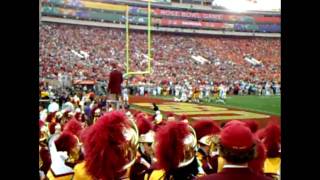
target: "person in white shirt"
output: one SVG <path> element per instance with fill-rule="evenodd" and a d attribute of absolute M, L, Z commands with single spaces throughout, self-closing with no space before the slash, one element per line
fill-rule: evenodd
<path fill-rule="evenodd" d="M 271 86 L 269 82 L 268 81 L 265 85 L 265 95 L 268 96 L 272 93 L 270 91 L 271 89 L 270 88 Z"/>
<path fill-rule="evenodd" d="M 123 102 L 124 104 L 128 104 L 129 100 L 129 96 L 128 95 L 129 91 L 127 87 L 125 86 L 122 91 L 124 92 L 122 92 L 123 96 Z"/>
<path fill-rule="evenodd" d="M 177 97 L 174 98 L 174 101 L 181 102 L 187 102 L 188 100 L 187 94 L 188 90 L 187 87 L 183 86 L 185 87 L 182 87 L 181 91 L 182 93 L 181 94 L 181 98 Z"/>
<path fill-rule="evenodd" d="M 150 85 L 150 84 L 146 87 L 147 91 L 147 94 L 150 95 L 152 91 L 152 89 Z"/>
<path fill-rule="evenodd" d="M 211 86 L 207 85 L 205 87 L 205 96 L 207 99 L 210 95 L 210 87 Z"/>
<path fill-rule="evenodd" d="M 143 85 L 139 87 L 139 92 L 140 96 L 144 96 L 144 89 L 145 89 Z"/>
<path fill-rule="evenodd" d="M 162 87 L 158 86 L 157 89 L 157 95 L 161 95 Z"/>
<path fill-rule="evenodd" d="M 157 89 L 154 85 L 152 88 L 152 95 L 155 96 L 157 95 Z"/>
<path fill-rule="evenodd" d="M 51 113 L 56 112 L 60 109 L 59 105 L 56 101 L 56 99 L 53 99 L 49 105 L 48 108 L 48 112 Z"/>
<path fill-rule="evenodd" d="M 204 97 L 204 89 L 205 91 L 204 85 L 201 84 L 199 88 L 199 92 L 200 90 L 199 95 L 199 100 L 202 100 Z"/>
<path fill-rule="evenodd" d="M 261 96 L 262 94 L 262 85 L 258 84 L 257 87 L 257 92 L 258 96 Z"/>
<path fill-rule="evenodd" d="M 275 95 L 280 95 L 281 91 L 280 90 L 281 87 L 279 83 L 276 83 L 275 86 L 276 91 L 275 89 L 276 93 Z"/>
<path fill-rule="evenodd" d="M 46 119 L 48 114 L 48 110 L 46 109 L 41 106 L 41 109 L 39 114 L 40 116 L 40 120 L 44 122 L 45 122 Z"/>
<path fill-rule="evenodd" d="M 175 86 L 175 96 L 178 97 L 179 97 L 180 93 L 180 88 L 181 88 L 179 84 L 178 84 L 176 85 Z"/>
<path fill-rule="evenodd" d="M 190 86 L 188 86 L 188 99 L 191 99 L 193 95 L 193 88 L 190 84 Z"/>

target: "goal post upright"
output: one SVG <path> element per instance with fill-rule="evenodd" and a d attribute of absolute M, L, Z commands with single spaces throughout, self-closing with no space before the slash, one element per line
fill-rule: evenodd
<path fill-rule="evenodd" d="M 129 75 L 134 75 L 151 74 L 152 71 L 151 64 L 152 57 L 151 50 L 152 43 L 150 42 L 152 41 L 151 34 L 152 23 L 151 22 L 151 0 L 148 0 L 148 11 L 147 34 L 147 56 L 147 60 L 148 64 L 147 65 L 147 69 L 143 71 L 130 71 L 130 61 L 129 44 L 130 40 L 129 33 L 129 6 L 127 6 L 126 11 L 126 22 L 125 26 L 126 32 L 126 44 L 125 48 L 126 60 L 126 74 Z"/>
<path fill-rule="evenodd" d="M 127 6 L 126 13 L 126 72 L 128 75 L 129 71 L 129 6 Z"/>
<path fill-rule="evenodd" d="M 151 22 L 151 0 L 148 0 L 148 72 L 151 73 L 151 59 L 152 61 L 151 52 L 151 27 L 152 29 Z"/>

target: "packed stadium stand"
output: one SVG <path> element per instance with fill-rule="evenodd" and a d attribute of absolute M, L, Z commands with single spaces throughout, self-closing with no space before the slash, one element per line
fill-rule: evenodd
<path fill-rule="evenodd" d="M 152 37 L 153 47 L 152 52 L 154 61 L 153 64 L 154 73 L 147 77 L 148 81 L 160 82 L 174 75 L 177 82 L 186 78 L 195 77 L 199 80 L 232 81 L 243 80 L 256 82 L 280 80 L 280 40 L 271 38 L 243 37 L 219 37 L 203 35 L 195 36 L 191 36 L 183 34 L 161 33 L 154 33 Z M 119 29 L 115 29 L 61 24 L 43 23 L 40 27 L 40 68 L 41 77 L 52 78 L 58 78 L 58 73 L 62 74 L 67 73 L 75 79 L 80 78 L 80 73 L 83 72 L 83 78 L 88 79 L 97 78 L 97 80 L 104 79 L 109 72 L 108 67 L 109 63 L 114 59 L 118 60 L 120 64 L 125 64 L 125 34 L 123 30 Z M 144 66 L 138 60 L 142 54 L 147 54 L 147 36 L 145 32 L 136 31 L 129 33 L 132 40 L 130 43 L 132 61 L 137 62 L 136 66 Z M 255 58 L 262 62 L 263 66 L 253 66 L 242 58 L 247 54 L 251 54 Z M 81 60 L 71 52 L 71 50 L 82 51 L 89 53 L 89 57 L 85 60 Z M 196 65 L 191 56 L 200 56 L 208 60 L 208 63 Z M 138 70 L 144 69 L 144 67 L 132 67 Z"/>
<path fill-rule="evenodd" d="M 39 99 L 39 171 L 40 179 L 91 180 L 123 179 L 140 180 L 168 179 L 172 180 L 189 179 L 239 179 L 280 180 L 281 150 L 281 139 L 280 116 L 263 111 L 257 112 L 251 109 L 219 105 L 218 102 L 225 103 L 227 95 L 256 95 L 262 101 L 269 97 L 275 99 L 280 96 L 281 82 L 281 16 L 280 9 L 264 10 L 251 10 L 239 12 L 226 8 L 216 0 L 40 0 L 39 49 Z M 151 40 L 151 56 L 148 60 L 148 40 Z M 259 0 L 243 0 L 250 4 L 257 4 Z M 115 95 L 113 100 L 117 106 L 110 104 L 110 95 Z M 143 73 L 148 67 L 151 62 L 151 72 Z M 139 74 L 128 74 L 128 68 L 132 71 Z M 151 31 L 151 39 L 147 38 Z M 126 34 L 130 39 L 126 41 Z M 116 77 L 115 81 L 109 80 Z"/>

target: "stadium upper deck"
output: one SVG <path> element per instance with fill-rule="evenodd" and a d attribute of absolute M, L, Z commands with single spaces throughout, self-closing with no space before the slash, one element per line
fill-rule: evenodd
<path fill-rule="evenodd" d="M 192 7 L 187 8 L 182 4 L 177 4 L 173 3 L 152 3 L 152 30 L 159 31 L 183 32 L 207 34 L 233 35 L 240 36 L 251 36 L 280 37 L 280 14 L 272 15 L 264 13 L 260 14 L 255 14 L 251 12 L 241 13 L 232 12 L 224 10 L 218 11 L 206 6 Z M 41 21 L 46 21 L 79 24 L 84 24 L 120 28 L 124 28 L 124 25 L 126 17 L 124 11 L 128 8 L 130 28 L 135 29 L 142 29 L 146 30 L 148 12 L 146 7 L 147 3 L 139 1 L 131 1 L 127 3 L 123 0 L 119 1 L 109 1 L 103 0 L 103 2 L 83 0 L 79 0 L 73 1 L 69 0 L 65 1 L 59 0 L 43 0 L 41 9 L 42 15 Z"/>

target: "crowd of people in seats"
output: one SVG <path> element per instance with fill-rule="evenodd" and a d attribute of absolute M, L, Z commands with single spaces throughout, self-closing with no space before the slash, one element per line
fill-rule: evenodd
<path fill-rule="evenodd" d="M 192 86 L 200 83 L 198 82 L 217 83 L 222 83 L 234 86 L 238 85 L 242 82 L 259 86 L 274 82 L 280 85 L 280 71 L 281 67 L 280 60 L 280 39 L 251 37 L 226 37 L 202 35 L 192 36 L 187 34 L 183 34 L 152 32 L 152 73 L 143 75 L 128 76 L 128 84 L 136 85 L 141 83 L 143 84 L 156 85 L 167 84 L 164 82 L 170 82 L 175 85 L 188 80 Z M 40 57 L 39 61 L 40 69 L 40 79 L 51 79 L 58 80 L 64 77 L 69 77 L 70 80 L 85 80 L 108 81 L 108 75 L 111 70 L 111 63 L 116 60 L 121 66 L 124 73 L 126 60 L 125 45 L 126 45 L 124 29 L 118 29 L 73 25 L 49 23 L 42 23 L 40 26 L 40 40 L 39 49 Z M 148 65 L 147 56 L 147 34 L 143 31 L 137 31 L 131 30 L 129 45 L 130 71 L 146 71 Z M 262 63 L 259 65 L 254 65 L 244 60 L 244 56 L 249 55 Z M 193 59 L 195 57 L 207 59 L 203 63 L 197 62 Z"/>
<path fill-rule="evenodd" d="M 278 124 L 271 123 L 265 127 L 259 127 L 255 121 L 230 121 L 220 125 L 213 121 L 204 120 L 192 121 L 186 116 L 177 116 L 171 113 L 166 114 L 154 104 L 154 112 L 150 114 L 131 110 L 129 105 L 125 105 L 119 110 L 107 103 L 107 97 L 98 95 L 92 90 L 77 89 L 73 87 L 58 90 L 49 86 L 41 80 L 40 93 L 41 103 L 39 107 L 39 173 L 42 180 L 90 180 L 147 179 L 151 180 L 188 179 L 276 179 L 280 179 L 281 149 L 280 128 Z M 241 87 L 243 83 L 252 84 L 275 82 L 279 83 L 280 75 L 280 39 L 270 39 L 202 36 L 194 37 L 179 34 L 156 33 L 152 34 L 153 73 L 148 75 L 129 77 L 125 80 L 127 84 L 137 84 L 141 83 L 159 85 L 176 85 L 182 82 L 194 87 L 202 82 L 213 85 L 217 82 L 225 84 L 234 84 Z M 107 81 L 115 63 L 125 64 L 125 34 L 123 30 L 116 29 L 42 23 L 40 27 L 40 78 L 57 80 L 63 76 L 68 76 L 75 80 L 88 80 Z M 146 32 L 130 31 L 130 54 L 132 70 L 141 70 L 147 66 L 144 56 L 147 52 Z M 262 62 L 262 66 L 252 66 L 243 60 L 244 54 L 249 54 Z M 191 56 L 201 56 L 209 60 L 209 63 L 197 64 L 191 60 Z M 177 93 L 169 89 L 166 93 Z M 124 66 L 118 68 L 124 70 Z"/>
<path fill-rule="evenodd" d="M 99 97 L 92 92 L 85 94 L 72 94 L 65 98 L 59 97 L 49 100 L 48 104 L 42 104 L 39 108 L 39 172 L 41 179 L 58 180 L 116 180 L 121 179 L 142 180 L 146 179 L 150 180 L 169 179 L 179 180 L 184 179 L 218 179 L 268 180 L 280 178 L 281 151 L 281 132 L 278 123 L 271 122 L 265 127 L 259 127 L 256 121 L 240 121 L 234 120 L 220 123 L 210 120 L 201 120 L 193 121 L 185 115 L 179 116 L 169 112 L 164 112 L 154 103 L 154 112 L 149 114 L 131 109 L 128 105 L 118 110 L 106 106 L 104 97 Z"/>

